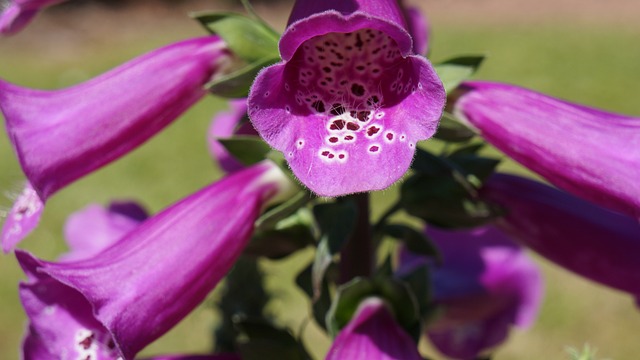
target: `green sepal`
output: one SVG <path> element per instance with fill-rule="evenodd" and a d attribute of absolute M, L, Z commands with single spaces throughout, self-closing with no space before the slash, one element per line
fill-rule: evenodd
<path fill-rule="evenodd" d="M 352 318 L 361 302 L 367 298 L 372 297 L 378 297 L 383 299 L 391 306 L 398 324 L 408 331 L 416 338 L 415 330 L 419 328 L 419 314 L 417 301 L 414 295 L 406 284 L 397 279 L 386 277 L 376 277 L 372 279 L 356 278 L 338 288 L 336 296 L 328 313 L 326 321 L 329 334 L 335 337 L 340 330 L 345 327 Z"/>
<path fill-rule="evenodd" d="M 280 259 L 290 255 L 295 252 L 315 243 L 315 239 L 311 227 L 312 220 L 310 215 L 308 209 L 303 208 L 293 215 L 280 221 L 272 228 L 265 230 L 256 232 L 251 241 L 245 249 L 243 254 L 254 256 L 263 256 L 272 259 Z"/>
<path fill-rule="evenodd" d="M 228 98 L 242 98 L 248 96 L 249 90 L 259 71 L 264 68 L 280 61 L 280 57 L 265 57 L 254 61 L 250 63 L 241 62 L 234 70 L 215 77 L 205 85 L 205 89 L 215 95 Z"/>
<path fill-rule="evenodd" d="M 441 260 L 441 256 L 437 248 L 424 232 L 425 231 L 419 231 L 410 226 L 402 224 L 387 224 L 382 228 L 383 233 L 403 242 L 409 251 L 413 253 L 430 257 L 436 259 L 439 263 Z"/>
<path fill-rule="evenodd" d="M 422 264 L 411 271 L 407 273 L 401 274 L 399 276 L 412 291 L 416 298 L 421 320 L 425 320 L 431 317 L 437 309 L 431 298 L 432 294 L 431 283 L 431 273 L 427 264 Z"/>
<path fill-rule="evenodd" d="M 267 158 L 267 154 L 271 151 L 271 147 L 263 141 L 260 137 L 247 135 L 237 135 L 229 138 L 219 138 L 217 139 L 233 157 L 243 164 L 249 166 L 257 163 Z"/>
<path fill-rule="evenodd" d="M 242 359 L 247 360 L 277 359 L 288 360 L 307 360 L 311 358 L 304 347 L 290 332 L 285 329 L 278 328 L 263 320 L 240 319 L 236 324 L 241 334 L 244 335 L 244 340 L 237 345 Z"/>
<path fill-rule="evenodd" d="M 338 254 L 355 229 L 355 225 L 357 214 L 357 209 L 355 204 L 351 201 L 343 201 L 316 205 L 313 209 L 313 213 L 320 232 L 320 238 L 312 268 L 312 283 L 314 291 L 313 299 L 315 300 L 320 296 L 321 286 L 326 270 L 333 261 L 333 257 Z"/>
<path fill-rule="evenodd" d="M 474 55 L 470 56 L 463 56 L 450 59 L 438 64 L 435 64 L 434 67 L 444 86 L 446 92 L 449 93 L 460 85 L 460 83 L 472 76 L 475 73 L 482 63 L 485 57 L 482 55 Z"/>
<path fill-rule="evenodd" d="M 476 135 L 474 131 L 470 129 L 459 121 L 455 116 L 448 112 L 444 112 L 440 120 L 437 131 L 434 135 L 434 138 L 450 142 L 465 142 L 471 140 Z"/>
<path fill-rule="evenodd" d="M 221 37 L 226 43 L 229 48 L 234 54 L 247 63 L 253 63 L 262 59 L 275 58 L 279 58 L 278 45 L 279 38 L 272 29 L 263 23 L 247 17 L 241 14 L 216 12 L 216 13 L 205 12 L 191 13 L 191 17 L 200 22 L 210 34 L 215 34 Z"/>

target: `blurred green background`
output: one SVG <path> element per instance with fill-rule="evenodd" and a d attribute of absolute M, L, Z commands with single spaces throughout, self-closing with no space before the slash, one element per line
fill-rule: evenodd
<path fill-rule="evenodd" d="M 511 82 L 556 96 L 617 112 L 640 116 L 640 24 L 637 20 L 640 3 L 633 0 L 568 0 L 527 2 L 518 0 L 434 0 L 409 2 L 420 6 L 428 13 L 432 23 L 431 59 L 437 61 L 456 55 L 482 53 L 489 57 L 476 78 Z M 164 2 L 136 1 L 116 6 L 85 2 L 80 6 L 68 6 L 45 12 L 25 31 L 11 38 L 0 39 L 0 77 L 23 86 L 52 89 L 71 85 L 99 74 L 135 56 L 173 41 L 204 34 L 197 24 L 186 16 L 187 11 L 232 6 L 231 2 L 197 1 Z M 61 235 L 65 218 L 72 212 L 94 202 L 105 203 L 111 199 L 136 198 L 155 212 L 219 177 L 220 173 L 208 155 L 205 136 L 212 114 L 226 107 L 224 101 L 209 96 L 159 135 L 126 157 L 79 181 L 54 196 L 47 205 L 41 225 L 23 246 L 44 259 L 53 259 L 66 249 Z M 567 359 L 566 347 L 581 347 L 587 343 L 598 350 L 598 359 L 637 359 L 640 349 L 636 334 L 640 329 L 640 315 L 631 297 L 589 282 L 540 259 L 547 283 L 546 296 L 538 322 L 528 331 L 513 331 L 509 342 L 497 351 L 495 359 Z M 263 267 L 269 274 L 268 284 L 274 295 L 269 311 L 296 332 L 303 328 L 305 343 L 319 359 L 330 344 L 311 323 L 304 326 L 308 304 L 297 290 L 291 291 L 292 279 L 311 254 L 307 251 L 281 262 L 263 262 Z M 22 274 L 11 254 L 0 258 L 0 359 L 18 359 L 18 349 L 25 321 L 17 296 L 17 283 Z M 217 315 L 210 308 L 215 294 L 175 329 L 144 351 L 144 355 L 163 353 L 204 352 L 210 350 L 212 325 Z M 0 136 L 0 190 L 5 193 L 0 202 L 0 212 L 6 212 L 21 186 L 23 176 L 2 128 Z M 291 3 L 267 4 L 263 1 L 257 4 L 257 11 L 280 30 L 284 27 Z M 375 194 L 374 214 L 379 214 L 394 197 L 395 189 Z M 516 165 L 505 163 L 502 169 L 525 172 Z M 425 353 L 437 360 L 439 356 L 425 346 Z M 581 239 L 565 239 L 579 246 Z"/>

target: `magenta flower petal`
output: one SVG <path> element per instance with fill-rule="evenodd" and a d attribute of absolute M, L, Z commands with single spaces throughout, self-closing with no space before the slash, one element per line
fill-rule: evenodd
<path fill-rule="evenodd" d="M 640 218 L 640 123 L 640 119 L 606 112 L 570 103 L 519 87 L 505 84 L 485 82 L 465 82 L 463 95 L 455 103 L 456 112 L 479 130 L 486 140 L 523 165 L 545 177 L 548 181 L 562 189 L 606 207 Z"/>
<path fill-rule="evenodd" d="M 224 146 L 216 139 L 221 138 L 227 138 L 236 135 L 258 135 L 254 128 L 249 122 L 241 123 L 243 119 L 247 116 L 247 99 L 236 99 L 229 101 L 230 109 L 219 113 L 213 118 L 208 134 L 208 142 L 211 155 L 216 159 L 223 170 L 228 173 L 233 172 L 246 167 L 228 152 Z"/>
<path fill-rule="evenodd" d="M 294 174 L 311 190 L 322 196 L 334 196 L 386 188 L 401 177 L 407 170 L 413 157 L 416 142 L 431 137 L 435 131 L 444 106 L 445 94 L 442 84 L 428 61 L 412 52 L 411 39 L 406 30 L 402 13 L 396 1 L 358 1 L 354 2 L 328 1 L 323 2 L 300 0 L 295 3 L 289 25 L 280 42 L 280 50 L 284 61 L 260 71 L 249 93 L 249 116 L 259 134 L 274 148 L 283 152 Z"/>
<path fill-rule="evenodd" d="M 427 233 L 440 249 L 443 259 L 442 266 L 432 265 L 433 291 L 434 301 L 442 307 L 443 313 L 427 330 L 427 334 L 432 343 L 444 354 L 455 359 L 475 359 L 482 353 L 502 343 L 507 338 L 510 326 L 527 327 L 535 320 L 541 303 L 543 288 L 542 276 L 535 264 L 520 247 L 494 227 L 486 227 L 469 230 L 450 231 L 429 227 Z M 426 258 L 402 251 L 400 273 L 408 271 L 420 264 L 429 263 Z"/>
<path fill-rule="evenodd" d="M 3 225 L 0 240 L 3 251 L 6 253 L 10 251 L 38 225 L 44 206 L 38 195 L 28 181 L 9 212 Z"/>
<path fill-rule="evenodd" d="M 417 349 L 417 345 L 410 337 L 397 323 L 384 301 L 378 298 L 368 298 L 361 303 L 354 316 L 346 327 L 341 330 L 332 345 L 326 357 L 327 360 L 340 360 L 344 359 L 357 360 L 423 360 Z"/>
<path fill-rule="evenodd" d="M 0 35 L 7 35 L 16 33 L 24 28 L 41 9 L 45 7 L 66 1 L 67 0 L 3 0 L 0 4 Z"/>
<path fill-rule="evenodd" d="M 62 256 L 60 260 L 69 261 L 92 257 L 116 242 L 125 235 L 140 225 L 147 217 L 146 211 L 136 203 L 130 202 L 114 202 L 107 209 L 97 204 L 88 206 L 84 210 L 74 213 L 68 218 L 64 229 L 66 241 L 69 245 L 71 252 Z"/>
<path fill-rule="evenodd" d="M 505 207 L 508 212 L 505 216 L 498 220 L 496 224 L 514 239 L 529 247 L 555 263 L 596 282 L 627 292 L 636 297 L 640 298 L 640 263 L 637 255 L 640 251 L 640 226 L 637 219 L 613 212 L 546 185 L 519 176 L 495 175 L 488 180 L 482 191 L 482 197 Z"/>
<path fill-rule="evenodd" d="M 46 350 L 54 354 L 81 354 L 77 340 L 91 339 L 90 349 L 95 349 L 96 353 L 116 353 L 126 359 L 132 359 L 136 353 L 170 329 L 204 299 L 231 267 L 250 238 L 256 219 L 267 202 L 289 188 L 289 180 L 273 163 L 263 162 L 233 174 L 188 197 L 147 220 L 112 245 L 92 257 L 70 262 L 59 263 L 42 261 L 23 251 L 16 251 L 16 256 L 30 279 L 22 287 L 22 298 L 31 321 L 28 335 L 25 341 L 25 353 Z M 53 329 L 44 319 L 50 315 L 52 305 L 56 315 L 77 319 L 75 323 Z"/>
<path fill-rule="evenodd" d="M 415 54 L 426 55 L 429 49 L 430 27 L 428 20 L 417 7 L 408 6 L 410 7 L 404 7 L 404 11 L 409 31 L 413 39 L 413 50 Z"/>
<path fill-rule="evenodd" d="M 7 131 L 17 153 L 24 172 L 43 201 L 62 187 L 129 152 L 166 126 L 205 94 L 203 86 L 216 70 L 226 51 L 225 45 L 219 38 L 211 36 L 183 41 L 146 54 L 89 81 L 66 89 L 51 91 L 27 89 L 0 80 L 0 107 L 6 119 Z"/>

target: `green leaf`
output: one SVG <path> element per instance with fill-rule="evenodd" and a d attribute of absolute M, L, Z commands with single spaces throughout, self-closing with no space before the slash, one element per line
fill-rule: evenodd
<path fill-rule="evenodd" d="M 205 85 L 205 89 L 215 95 L 228 98 L 238 98 L 247 97 L 250 88 L 255 78 L 260 70 L 279 61 L 279 57 L 265 57 L 244 65 L 233 71 L 214 77 L 210 82 Z"/>
<path fill-rule="evenodd" d="M 474 131 L 470 129 L 455 118 L 455 116 L 445 111 L 442 116 L 436 133 L 434 137 L 438 139 L 450 142 L 465 142 L 470 140 L 476 135 Z"/>
<path fill-rule="evenodd" d="M 245 249 L 243 254 L 254 256 L 262 256 L 271 259 L 280 259 L 288 256 L 297 251 L 305 248 L 310 245 L 314 244 L 314 239 L 311 230 L 308 226 L 301 224 L 297 224 L 281 229 L 275 229 L 269 230 L 255 234 L 251 241 Z"/>
<path fill-rule="evenodd" d="M 233 156 L 244 165 L 251 165 L 259 162 L 265 159 L 267 154 L 271 150 L 270 146 L 263 141 L 260 137 L 241 135 L 239 136 L 235 136 L 228 138 L 221 138 L 217 139 L 226 149 Z"/>
<path fill-rule="evenodd" d="M 344 328 L 353 317 L 361 302 L 367 298 L 372 297 L 379 297 L 386 301 L 392 308 L 398 323 L 417 337 L 418 333 L 413 334 L 419 324 L 419 318 L 418 305 L 415 297 L 408 286 L 401 281 L 390 277 L 378 276 L 372 279 L 356 278 L 338 288 L 336 296 L 327 315 L 327 327 L 331 335 L 334 336 L 343 328 Z"/>
<path fill-rule="evenodd" d="M 318 325 L 326 330 L 327 326 L 325 320 L 332 303 L 332 300 L 329 291 L 329 283 L 326 277 L 323 279 L 322 283 L 321 292 L 319 298 L 313 300 L 314 292 L 312 280 L 312 265 L 308 265 L 296 278 L 296 283 L 312 300 L 312 308 L 313 316 Z"/>
<path fill-rule="evenodd" d="M 320 239 L 312 269 L 312 280 L 314 291 L 314 300 L 320 296 L 320 287 L 326 271 L 333 260 L 334 255 L 338 254 L 354 230 L 357 213 L 356 205 L 351 201 L 345 201 L 317 205 L 312 209 L 320 232 Z"/>
<path fill-rule="evenodd" d="M 295 213 L 310 201 L 316 197 L 307 191 L 301 190 L 291 198 L 266 212 L 256 221 L 256 230 L 259 231 L 275 228 L 279 222 L 289 217 Z M 297 216 L 304 216 L 300 212 Z"/>
<path fill-rule="evenodd" d="M 431 298 L 431 280 L 429 266 L 426 264 L 414 268 L 411 272 L 400 275 L 401 280 L 407 284 L 415 296 L 417 303 L 421 319 L 425 319 L 434 313 L 435 307 Z"/>
<path fill-rule="evenodd" d="M 434 258 L 440 261 L 441 257 L 436 246 L 432 242 L 423 231 L 419 231 L 407 225 L 399 224 L 388 224 L 383 228 L 383 232 L 388 235 L 403 242 L 406 246 L 408 250 L 414 253 Z"/>
<path fill-rule="evenodd" d="M 196 13 L 191 16 L 201 23 L 210 33 L 219 35 L 223 39 L 234 54 L 248 63 L 253 63 L 260 60 L 270 58 L 279 58 L 278 45 L 278 36 L 263 23 L 249 18 L 243 15 L 234 13 Z"/>
<path fill-rule="evenodd" d="M 249 319 L 241 319 L 236 325 L 245 337 L 245 341 L 240 343 L 238 347 L 242 358 L 246 360 L 279 359 L 286 360 L 306 360 L 311 358 L 302 344 L 288 331 L 284 329 L 278 328 L 263 320 L 257 321 L 253 321 Z"/>
<path fill-rule="evenodd" d="M 403 183 L 401 189 L 401 205 L 410 215 L 418 217 L 429 223 L 446 228 L 468 228 L 482 225 L 502 215 L 503 211 L 498 207 L 478 200 L 476 194 L 463 186 L 460 182 L 450 176 L 443 175 L 439 176 L 432 176 L 421 174 L 415 174 Z"/>
<path fill-rule="evenodd" d="M 445 90 L 448 93 L 457 87 L 460 83 L 473 75 L 477 70 L 483 61 L 485 57 L 481 55 L 479 56 L 464 56 L 451 59 L 438 64 L 434 65 L 435 70 L 443 83 Z"/>

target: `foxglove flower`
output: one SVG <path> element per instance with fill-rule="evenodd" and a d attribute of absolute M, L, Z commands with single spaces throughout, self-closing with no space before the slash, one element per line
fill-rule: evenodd
<path fill-rule="evenodd" d="M 340 360 L 344 359 L 357 360 L 423 360 L 417 349 L 417 345 L 410 337 L 398 324 L 382 299 L 373 297 L 364 300 L 359 306 L 354 316 L 345 328 L 340 331 L 326 357 L 327 360 Z"/>
<path fill-rule="evenodd" d="M 68 261 L 83 259 L 96 255 L 139 226 L 142 222 L 148 218 L 147 211 L 135 202 L 113 202 L 106 208 L 96 204 L 91 205 L 80 211 L 73 214 L 68 218 L 64 228 L 65 238 L 71 251 L 61 257 L 61 260 Z"/>
<path fill-rule="evenodd" d="M 594 281 L 629 293 L 638 299 L 640 295 L 640 263 L 637 255 L 640 251 L 640 225 L 636 219 L 603 208 L 541 183 L 520 177 L 500 174 L 492 176 L 487 182 L 482 190 L 481 195 L 484 199 L 502 206 L 507 210 L 507 214 L 495 223 L 513 238 L 554 262 L 576 273 Z"/>
<path fill-rule="evenodd" d="M 13 34 L 19 31 L 27 25 L 32 19 L 42 8 L 62 2 L 67 0 L 0 0 L 0 34 L 5 35 Z"/>
<path fill-rule="evenodd" d="M 225 44 L 217 37 L 211 36 L 183 41 L 146 54 L 87 82 L 61 90 L 46 91 L 23 88 L 0 80 L 0 106 L 6 121 L 7 131 L 23 170 L 42 203 L 51 195 L 73 181 L 122 156 L 141 144 L 174 120 L 205 94 L 203 86 L 224 64 L 227 52 Z M 4 235 L 2 241 L 6 250 L 9 241 Z M 9 218 L 8 222 L 19 223 L 17 219 Z M 21 236 L 27 235 L 23 230 Z"/>
<path fill-rule="evenodd" d="M 231 267 L 249 240 L 256 219 L 265 203 L 286 192 L 290 185 L 285 175 L 271 162 L 263 162 L 236 173 L 190 196 L 138 225 L 131 231 L 100 252 L 74 261 L 49 262 L 38 259 L 26 252 L 17 250 L 16 255 L 28 278 L 20 287 L 20 297 L 31 322 L 23 346 L 26 359 L 59 358 L 63 353 L 74 358 L 109 359 L 119 357 L 131 360 L 138 351 L 170 329 L 204 299 Z"/>
<path fill-rule="evenodd" d="M 529 90 L 506 84 L 483 82 L 465 82 L 463 86 L 462 94 L 455 104 L 456 112 L 478 130 L 486 140 L 512 158 L 541 175 L 553 184 L 562 189 L 606 207 L 640 218 L 640 123 L 640 119 L 611 113 L 563 101 Z"/>
<path fill-rule="evenodd" d="M 248 121 L 243 122 L 247 116 L 247 99 L 229 100 L 230 110 L 218 113 L 212 121 L 208 134 L 208 141 L 210 153 L 224 171 L 228 173 L 236 171 L 246 167 L 232 155 L 226 149 L 218 140 L 220 138 L 227 138 L 236 135 L 257 135 L 256 131 Z"/>
<path fill-rule="evenodd" d="M 260 71 L 249 93 L 249 116 L 256 129 L 269 145 L 282 152 L 297 178 L 318 195 L 334 196 L 386 188 L 401 177 L 408 169 L 415 151 L 416 142 L 431 137 L 435 131 L 445 102 L 445 94 L 442 84 L 431 65 L 425 58 L 415 55 L 402 11 L 396 0 L 319 1 L 297 0 L 286 28 L 278 45 L 283 61 Z"/>
<path fill-rule="evenodd" d="M 523 249 L 494 227 L 485 227 L 468 230 L 450 231 L 429 227 L 426 233 L 440 249 L 443 260 L 440 266 L 428 262 L 427 258 L 412 254 L 407 251 L 402 251 L 399 273 L 407 272 L 420 265 L 430 263 L 434 301 L 442 307 L 442 315 L 427 330 L 427 335 L 439 351 L 450 357 L 463 360 L 475 359 L 481 354 L 502 343 L 507 338 L 510 326 L 527 327 L 535 320 L 541 302 L 543 287 L 541 275 L 535 264 L 525 253 Z"/>
<path fill-rule="evenodd" d="M 417 54 L 426 55 L 429 49 L 430 29 L 430 25 L 427 18 L 425 17 L 417 7 L 407 6 L 403 7 L 405 17 L 406 17 L 409 33 L 411 34 L 413 41 L 413 51 Z"/>

